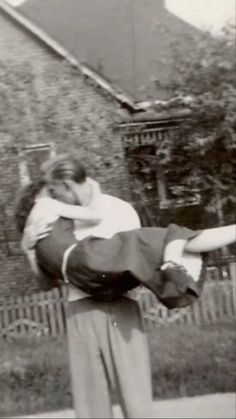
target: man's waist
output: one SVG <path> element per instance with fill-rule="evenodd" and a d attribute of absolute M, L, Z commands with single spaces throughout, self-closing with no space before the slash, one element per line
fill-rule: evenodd
<path fill-rule="evenodd" d="M 87 293 L 80 289 L 76 287 L 72 284 L 68 284 L 68 302 L 71 302 L 81 300 L 87 298 L 93 298 L 91 294 Z M 130 299 L 135 299 L 135 297 L 134 292 L 130 291 L 125 294 L 123 294 L 119 295 L 119 299 L 122 296 L 124 296 Z M 114 300 L 118 298 L 117 296 L 112 298 L 106 297 L 106 295 L 104 295 L 99 298 L 98 296 L 96 299 L 97 300 L 110 301 Z"/>
<path fill-rule="evenodd" d="M 82 299 L 91 297 L 91 295 L 76 287 L 72 284 L 68 284 L 68 301 L 70 302 Z"/>

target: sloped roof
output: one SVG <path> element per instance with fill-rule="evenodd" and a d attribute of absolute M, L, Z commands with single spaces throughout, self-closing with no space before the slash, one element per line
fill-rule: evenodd
<path fill-rule="evenodd" d="M 168 59 L 171 53 L 169 45 L 169 39 L 195 31 L 199 31 L 165 9 L 164 0 L 52 0 L 26 0 L 18 9 L 23 15 L 35 23 L 82 63 L 110 82 L 113 86 L 117 86 L 137 102 L 155 98 L 158 94 L 158 99 L 166 99 L 164 91 L 155 91 L 153 83 L 153 78 L 157 77 L 162 80 L 168 79 L 169 72 Z M 160 62 L 159 57 L 165 58 L 167 62 Z"/>
<path fill-rule="evenodd" d="M 104 90 L 108 94 L 118 101 L 122 105 L 128 108 L 133 111 L 139 111 L 143 109 L 142 104 L 136 103 L 128 94 L 124 93 L 121 89 L 117 88 L 117 89 L 103 77 L 99 75 L 96 71 L 94 71 L 87 65 L 81 63 L 74 55 L 70 53 L 54 39 L 39 27 L 10 6 L 6 2 L 5 0 L 0 0 L 0 13 L 3 12 L 6 16 L 12 20 L 24 30 L 29 33 L 45 46 L 52 50 L 56 53 L 61 57 L 68 61 L 73 67 L 77 68 L 79 72 L 89 79 L 95 84 Z"/>

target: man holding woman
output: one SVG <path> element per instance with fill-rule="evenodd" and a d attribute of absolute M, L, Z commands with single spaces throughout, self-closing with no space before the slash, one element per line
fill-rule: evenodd
<path fill-rule="evenodd" d="M 116 388 L 126 418 L 151 417 L 151 381 L 146 338 L 143 328 L 140 312 L 136 302 L 124 296 L 127 291 L 141 284 L 153 291 L 157 297 L 169 307 L 183 306 L 191 303 L 199 296 L 202 283 L 199 279 L 202 266 L 200 253 L 218 248 L 235 241 L 235 232 L 233 226 L 196 232 L 173 225 L 166 229 L 151 228 L 141 229 L 137 214 L 128 203 L 100 192 L 99 187 L 95 182 L 87 178 L 86 171 L 76 158 L 64 155 L 46 163 L 43 168 L 44 183 L 38 186 L 27 200 L 21 199 L 21 207 L 18 207 L 18 224 L 24 232 L 24 248 L 34 268 L 49 288 L 57 284 L 60 277 L 68 283 L 69 299 L 67 310 L 67 319 L 73 390 L 76 412 L 79 417 L 111 417 L 111 404 L 109 386 Z M 64 205 L 57 200 L 80 205 Z M 36 248 L 36 254 L 31 248 L 31 243 Z M 78 221 L 69 221 L 60 217 Z M 47 226 L 53 222 L 53 228 Z M 58 199 L 53 200 L 50 195 Z"/>

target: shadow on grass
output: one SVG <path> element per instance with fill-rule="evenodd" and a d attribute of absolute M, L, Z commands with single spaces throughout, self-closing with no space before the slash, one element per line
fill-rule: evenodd
<path fill-rule="evenodd" d="M 154 397 L 163 399 L 169 398 L 198 395 L 210 393 L 235 391 L 235 333 L 233 321 L 199 329 L 193 326 L 184 326 L 170 325 L 163 327 L 159 327 L 154 331 L 148 331 L 152 368 Z M 39 338 L 17 339 L 6 342 L 1 342 L 0 349 L 0 392 L 1 396 L 0 411 L 0 416 L 20 415 L 68 408 L 72 406 L 72 399 L 70 389 L 70 380 L 67 354 L 66 337 L 61 338 Z"/>
<path fill-rule="evenodd" d="M 192 326 L 180 326 L 172 325 L 164 328 L 160 328 L 155 332 L 149 333 L 152 369 L 154 397 L 163 399 L 168 398 L 191 396 L 222 392 L 235 392 L 236 337 L 235 328 L 235 324 L 233 321 L 199 328 Z"/>

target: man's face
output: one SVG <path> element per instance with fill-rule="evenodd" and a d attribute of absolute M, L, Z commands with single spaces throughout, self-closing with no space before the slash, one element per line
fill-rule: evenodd
<path fill-rule="evenodd" d="M 70 181 L 70 187 L 73 192 L 75 199 L 79 204 L 86 206 L 89 204 L 92 196 L 92 188 L 90 183 L 87 180 L 82 183 L 78 183 L 73 181 Z"/>
<path fill-rule="evenodd" d="M 71 180 L 61 180 L 52 182 L 49 186 L 49 190 L 54 198 L 66 203 L 74 205 L 88 205 L 91 199 L 92 194 L 92 190 L 91 185 L 88 181 L 82 183 L 78 183 Z"/>
<path fill-rule="evenodd" d="M 48 187 L 49 190 L 53 198 L 57 199 L 58 200 L 69 204 L 74 205 L 78 204 L 75 194 L 67 184 L 66 182 L 60 181 L 53 181 Z"/>

